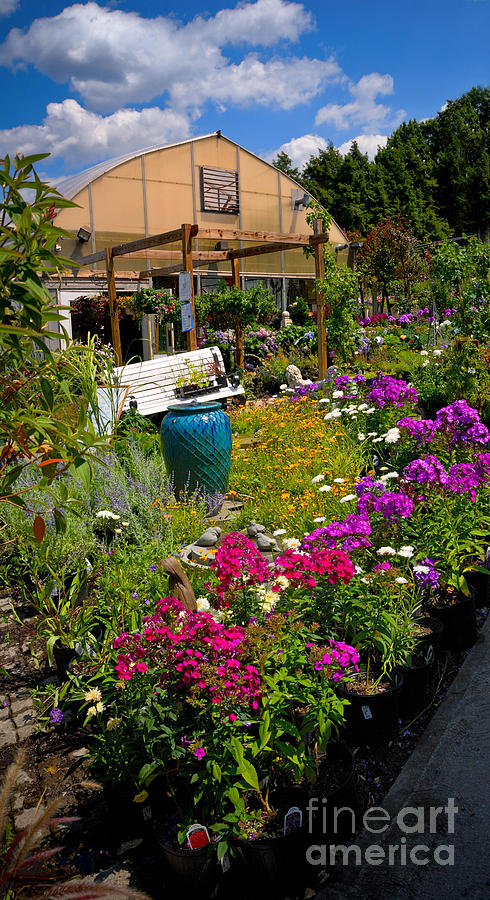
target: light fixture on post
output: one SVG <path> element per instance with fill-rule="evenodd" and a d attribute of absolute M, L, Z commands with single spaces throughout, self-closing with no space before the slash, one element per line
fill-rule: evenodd
<path fill-rule="evenodd" d="M 310 201 L 310 195 L 302 189 L 296 189 L 291 192 L 292 209 L 297 210 L 302 208 L 305 209 Z"/>
<path fill-rule="evenodd" d="M 79 228 L 77 235 L 77 238 L 80 243 L 84 243 L 89 241 L 91 237 L 92 233 L 90 229 L 84 226 Z"/>

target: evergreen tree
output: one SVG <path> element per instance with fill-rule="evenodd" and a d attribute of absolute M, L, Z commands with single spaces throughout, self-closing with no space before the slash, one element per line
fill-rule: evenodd
<path fill-rule="evenodd" d="M 442 238 L 448 234 L 448 224 L 438 216 L 436 211 L 435 194 L 437 186 L 429 145 L 424 135 L 423 127 L 414 119 L 399 126 L 388 140 L 386 147 L 378 151 L 372 171 L 374 203 L 371 208 L 371 212 L 376 221 L 381 218 L 401 215 L 404 219 L 410 221 L 416 235 L 421 238 L 428 235 L 433 238 Z"/>
<path fill-rule="evenodd" d="M 330 140 L 327 148 L 319 151 L 318 156 L 311 156 L 309 160 L 304 167 L 302 175 L 302 183 L 305 187 L 320 203 L 326 209 L 336 218 L 339 176 L 342 161 L 342 156 Z"/>
<path fill-rule="evenodd" d="M 284 151 L 280 151 L 275 159 L 272 160 L 272 165 L 279 169 L 284 173 L 295 180 L 300 181 L 301 177 L 299 169 L 292 166 L 292 161 L 288 154 Z"/>
<path fill-rule="evenodd" d="M 475 87 L 455 101 L 448 101 L 446 108 L 422 126 L 428 142 L 433 162 L 436 181 L 435 197 L 439 213 L 457 234 L 476 234 L 485 239 L 490 238 L 490 88 Z"/>

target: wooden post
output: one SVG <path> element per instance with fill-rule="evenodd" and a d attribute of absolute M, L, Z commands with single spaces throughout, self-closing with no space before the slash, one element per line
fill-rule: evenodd
<path fill-rule="evenodd" d="M 108 298 L 111 326 L 112 342 L 118 367 L 123 364 L 121 343 L 117 305 L 117 301 L 114 270 L 114 262 L 112 248 L 106 248 L 106 264 L 108 287 Z"/>
<path fill-rule="evenodd" d="M 188 351 L 197 350 L 197 328 L 194 295 L 193 265 L 192 254 L 192 231 L 193 227 L 189 224 L 182 224 L 182 242 L 183 270 L 190 273 L 190 285 L 193 320 L 193 326 L 192 330 L 186 333 L 186 347 Z"/>
<path fill-rule="evenodd" d="M 325 302 L 321 293 L 317 287 L 316 292 L 317 316 L 318 340 L 318 353 L 319 375 L 320 381 L 324 378 L 328 365 L 326 339 Z M 323 244 L 315 244 L 315 273 L 316 279 L 323 279 L 325 276 L 325 272 Z M 322 233 L 323 228 L 321 218 L 314 221 L 314 235 Z"/>
<path fill-rule="evenodd" d="M 236 363 L 238 368 L 244 368 L 244 342 L 243 327 L 241 322 L 237 322 L 235 328 L 236 352 Z M 240 262 L 238 258 L 232 258 L 231 261 L 232 279 L 233 285 L 239 289 L 241 288 L 240 269 Z"/>

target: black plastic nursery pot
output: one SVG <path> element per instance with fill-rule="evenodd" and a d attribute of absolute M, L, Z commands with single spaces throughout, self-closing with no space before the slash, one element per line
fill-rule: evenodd
<path fill-rule="evenodd" d="M 236 850 L 241 860 L 241 867 L 243 882 L 246 886 L 246 895 L 255 900 L 277 900 L 282 899 L 289 889 L 293 894 L 304 884 L 306 868 L 306 849 L 312 841 L 307 829 L 306 821 L 301 831 L 293 834 L 279 837 L 237 841 Z"/>
<path fill-rule="evenodd" d="M 490 607 L 490 569 L 487 573 L 476 571 L 470 571 L 465 572 L 465 578 L 470 589 L 474 592 L 475 598 L 475 604 L 476 608 Z M 481 568 L 485 568 L 485 562 L 481 561 Z"/>
<path fill-rule="evenodd" d="M 270 802 L 273 807 L 281 810 L 280 817 L 292 807 L 299 808 L 302 813 L 302 825 L 300 829 L 289 834 L 272 837 L 263 837 L 256 839 L 243 839 L 234 841 L 234 853 L 237 858 L 237 866 L 245 896 L 259 900 L 281 900 L 286 895 L 300 891 L 305 882 L 305 878 L 308 867 L 306 860 L 306 850 L 312 840 L 308 830 L 308 817 L 307 813 L 308 795 L 305 789 L 298 787 L 291 787 L 291 789 L 270 794 Z"/>
<path fill-rule="evenodd" d="M 311 790 L 310 802 L 312 813 L 307 812 L 306 826 L 311 835 L 312 842 L 324 843 L 332 841 L 343 842 L 353 837 L 358 806 L 357 787 L 354 756 L 349 748 L 344 744 L 333 742 L 328 745 L 325 758 L 344 774 L 340 784 L 332 790 L 325 790 L 322 786 L 321 780 L 322 770 L 322 761 L 320 761 L 318 786 L 314 785 Z"/>
<path fill-rule="evenodd" d="M 356 693 L 348 690 L 348 684 L 340 685 L 338 689 L 339 696 L 349 700 L 349 705 L 344 707 L 345 727 L 345 737 L 349 742 L 359 746 L 377 746 L 386 744 L 394 738 L 397 729 L 400 697 L 403 680 L 399 673 L 395 673 L 389 680 L 390 686 L 381 693 L 366 694 Z"/>
<path fill-rule="evenodd" d="M 193 898 L 193 900 L 206 900 L 211 897 L 217 886 L 222 875 L 222 868 L 217 858 L 216 847 L 210 844 L 196 849 L 192 849 L 185 847 L 175 847 L 157 838 L 164 862 L 165 879 L 172 892 L 163 896 L 179 898 Z"/>
<path fill-rule="evenodd" d="M 430 616 L 419 616 L 414 620 L 414 624 L 418 625 L 426 629 L 430 629 L 430 633 L 421 635 L 417 639 L 416 651 L 418 655 L 426 657 L 429 650 L 432 647 L 436 655 L 439 646 L 444 626 L 439 620 Z"/>
<path fill-rule="evenodd" d="M 75 649 L 61 646 L 54 646 L 53 653 L 54 661 L 59 682 L 62 683 L 67 680 L 70 669 L 70 665 L 77 656 Z"/>
<path fill-rule="evenodd" d="M 399 714 L 402 719 L 408 719 L 422 711 L 426 704 L 433 673 L 435 660 L 435 653 L 433 647 L 429 646 L 426 656 L 417 655 L 411 664 L 398 667 L 397 671 L 402 677 L 403 681 L 400 695 Z"/>
<path fill-rule="evenodd" d="M 432 606 L 428 607 L 431 617 L 441 622 L 443 626 L 440 642 L 441 649 L 455 651 L 461 651 L 469 648 L 475 643 L 477 636 L 477 625 L 475 601 L 473 594 L 467 597 L 460 595 L 451 605 L 441 606 Z"/>

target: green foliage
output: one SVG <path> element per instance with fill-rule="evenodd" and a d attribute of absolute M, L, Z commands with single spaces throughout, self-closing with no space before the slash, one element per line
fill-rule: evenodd
<path fill-rule="evenodd" d="M 299 169 L 292 166 L 292 161 L 288 154 L 283 151 L 280 151 L 277 156 L 272 161 L 272 165 L 273 165 L 291 178 L 299 182 L 301 177 Z"/>
<path fill-rule="evenodd" d="M 400 216 L 410 221 L 417 239 L 443 239 L 453 230 L 458 234 L 477 234 L 486 239 L 490 231 L 490 88 L 475 87 L 456 100 L 450 100 L 442 111 L 424 123 L 411 120 L 400 125 L 389 138 L 386 147 L 379 149 L 373 162 L 369 162 L 354 143 L 344 158 L 331 142 L 327 147 L 311 157 L 296 178 L 332 215 L 343 228 L 350 231 L 356 229 L 365 234 L 380 220 Z"/>
<path fill-rule="evenodd" d="M 306 326 L 311 320 L 311 315 L 309 306 L 303 297 L 297 297 L 288 309 L 291 317 L 292 324 L 296 326 Z"/>
<path fill-rule="evenodd" d="M 0 214 L 0 501 L 22 506 L 24 502 L 16 482 L 24 468 L 34 462 L 44 474 L 39 486 L 42 491 L 49 487 L 59 461 L 66 469 L 71 462 L 82 465 L 85 452 L 103 443 L 95 435 L 88 419 L 89 400 L 79 396 L 74 422 L 60 414 L 61 407 L 72 401 L 70 383 L 54 361 L 46 339 L 61 336 L 48 330 L 49 323 L 61 322 L 62 318 L 43 281 L 48 276 L 61 272 L 67 261 L 55 255 L 54 246 L 64 233 L 51 224 L 57 209 L 72 205 L 40 180 L 32 166 L 46 156 L 42 154 L 34 157 L 16 157 L 12 162 L 8 156 L 0 162 L 0 183 L 2 194 Z M 63 515 L 57 510 L 56 523 L 62 528 Z M 46 509 L 50 508 L 48 491 L 44 494 Z"/>
<path fill-rule="evenodd" d="M 432 277 L 433 294 L 439 313 L 442 317 L 445 307 L 455 307 L 457 311 L 457 327 L 463 334 L 477 337 L 490 330 L 490 245 L 472 237 L 464 245 L 454 242 L 438 245 L 430 252 L 430 262 Z"/>
<path fill-rule="evenodd" d="M 409 303 L 413 283 L 424 276 L 426 269 L 425 261 L 412 230 L 398 215 L 395 219 L 381 221 L 369 231 L 357 255 L 356 265 L 358 273 L 363 283 L 370 287 L 374 294 L 381 292 L 386 300 L 394 282 L 401 283 L 406 304 Z"/>
<path fill-rule="evenodd" d="M 325 251 L 325 278 L 317 282 L 317 287 L 326 306 L 329 350 L 334 352 L 334 359 L 346 361 L 352 357 L 355 349 L 354 337 L 356 325 L 354 315 L 357 304 L 358 288 L 358 278 L 352 270 L 339 266 L 336 261 L 334 251 L 326 246 Z"/>
<path fill-rule="evenodd" d="M 221 285 L 216 293 L 203 294 L 199 299 L 199 316 L 201 323 L 209 322 L 212 326 L 226 328 L 240 326 L 252 325 L 257 321 L 263 323 L 267 322 L 275 307 L 274 299 L 261 282 L 246 291 L 235 286 Z"/>

